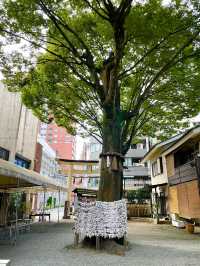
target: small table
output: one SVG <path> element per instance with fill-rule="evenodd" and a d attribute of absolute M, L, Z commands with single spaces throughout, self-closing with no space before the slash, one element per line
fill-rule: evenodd
<path fill-rule="evenodd" d="M 46 216 L 49 217 L 49 223 L 50 221 L 50 213 L 38 213 L 34 214 L 30 214 L 29 216 L 30 220 L 32 217 L 39 217 L 39 221 L 40 221 L 40 217 L 42 217 L 42 221 L 44 221 L 44 217 Z"/>

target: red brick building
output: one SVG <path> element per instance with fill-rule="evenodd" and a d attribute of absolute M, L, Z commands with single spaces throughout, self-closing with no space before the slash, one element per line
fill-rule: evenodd
<path fill-rule="evenodd" d="M 66 129 L 62 127 L 58 127 L 55 123 L 47 124 L 49 125 L 41 123 L 40 128 L 40 133 L 41 137 L 45 138 L 45 139 L 50 146 L 56 151 L 57 155 L 58 158 L 67 159 L 72 159 L 74 158 L 75 150 L 75 137 L 67 133 Z"/>

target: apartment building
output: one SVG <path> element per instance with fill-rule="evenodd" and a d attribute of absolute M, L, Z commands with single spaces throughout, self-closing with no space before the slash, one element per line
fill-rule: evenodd
<path fill-rule="evenodd" d="M 10 161 L 22 167 L 30 169 L 34 169 L 35 147 L 36 147 L 38 126 L 39 120 L 33 115 L 31 110 L 27 109 L 22 103 L 21 98 L 19 93 L 10 92 L 0 83 L 0 158 L 5 160 Z"/>
<path fill-rule="evenodd" d="M 44 176 L 55 179 L 56 180 L 65 187 L 67 185 L 67 181 L 66 176 L 60 174 L 60 168 L 56 157 L 56 153 L 45 140 L 45 139 L 38 135 L 36 148 L 35 163 L 35 168 L 34 170 L 41 174 L 43 176 Z M 44 203 L 44 197 L 47 201 L 49 197 L 52 197 L 55 201 L 56 205 L 59 201 L 63 205 L 66 198 L 66 192 L 61 192 L 55 191 L 53 192 L 46 192 L 44 196 L 44 193 L 37 193 L 35 194 L 36 198 L 36 209 L 41 209 Z"/>
<path fill-rule="evenodd" d="M 41 138 L 44 138 L 51 148 L 56 152 L 56 156 L 61 159 L 73 159 L 75 154 L 75 137 L 71 135 L 67 132 L 65 128 L 57 126 L 56 123 L 52 122 L 53 123 L 49 124 L 40 123 L 40 134 Z"/>
<path fill-rule="evenodd" d="M 144 156 L 149 149 L 150 143 L 149 145 L 149 140 L 148 138 L 144 138 L 138 143 L 132 144 L 130 148 L 125 157 L 124 166 L 124 180 L 123 187 L 124 185 L 124 190 L 135 190 L 151 184 L 150 173 L 149 167 L 148 163 L 141 163 L 141 161 Z M 94 138 L 89 138 L 89 140 L 86 146 L 87 152 L 87 159 L 92 160 L 99 160 L 99 155 L 101 152 L 101 144 L 97 142 Z M 99 176 L 97 176 L 93 178 L 90 178 L 88 185 L 90 187 L 98 186 L 99 182 Z"/>
<path fill-rule="evenodd" d="M 125 156 L 124 167 L 124 190 L 134 190 L 142 188 L 146 185 L 150 185 L 151 183 L 149 166 L 147 162 L 143 163 L 141 163 L 142 159 L 146 153 L 149 149 L 150 144 L 149 143 L 149 138 L 142 138 L 139 143 L 132 144 L 130 148 Z"/>

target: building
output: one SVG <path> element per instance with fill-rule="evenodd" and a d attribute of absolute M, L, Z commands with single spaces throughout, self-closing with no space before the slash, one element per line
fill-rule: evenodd
<path fill-rule="evenodd" d="M 44 176 L 55 179 L 56 180 L 61 184 L 64 186 L 68 185 L 67 184 L 67 180 L 66 176 L 62 175 L 60 169 L 59 165 L 57 160 L 56 153 L 45 140 L 45 139 L 38 135 L 37 142 L 35 160 L 35 168 L 34 170 L 41 174 L 43 176 Z M 55 192 L 46 192 L 45 197 L 43 193 L 37 193 L 35 194 L 37 199 L 35 200 L 37 201 L 35 209 L 41 210 L 42 207 L 44 203 L 44 197 L 47 201 L 50 197 L 55 200 L 53 201 L 57 204 L 60 201 L 61 204 L 63 204 L 67 197 L 66 192 L 62 192 L 60 193 L 53 191 Z"/>
<path fill-rule="evenodd" d="M 31 110 L 27 109 L 21 102 L 20 93 L 10 92 L 0 84 L 0 147 L 0 158 L 13 162 L 22 167 L 30 169 L 34 168 L 35 151 L 37 139 L 37 135 L 38 127 L 39 120 L 33 115 Z"/>
<path fill-rule="evenodd" d="M 64 186 L 52 178 L 45 177 L 33 171 L 35 163 L 35 155 L 39 120 L 32 114 L 31 110 L 27 109 L 22 103 L 19 93 L 10 92 L 0 84 L 0 191 L 0 196 L 1 200 L 0 205 L 0 224 L 6 224 L 8 215 L 10 193 L 19 192 L 21 193 L 21 199 L 25 200 L 26 210 L 30 210 L 35 207 L 35 200 L 34 193 L 39 190 L 49 189 L 50 191 L 54 190 L 55 191 L 66 190 L 66 185 Z M 14 213 L 12 209 L 12 220 L 17 214 L 17 206 Z"/>
<path fill-rule="evenodd" d="M 150 178 L 150 174 L 149 170 L 148 163 L 141 163 L 141 161 L 145 154 L 149 148 L 149 142 L 148 138 L 143 138 L 140 142 L 136 144 L 132 144 L 130 148 L 125 157 L 124 166 L 124 190 L 135 190 L 143 187 L 146 185 L 150 185 L 151 181 Z M 89 138 L 89 140 L 87 144 L 87 159 L 92 160 L 99 160 L 99 155 L 101 152 L 101 144 L 97 142 L 94 138 Z M 89 188 L 92 188 L 99 185 L 99 175 L 93 178 L 90 178 L 88 185 Z"/>
<path fill-rule="evenodd" d="M 130 148 L 125 156 L 124 169 L 124 190 L 134 190 L 142 188 L 146 185 L 150 185 L 151 183 L 149 167 L 147 162 L 143 163 L 141 162 L 143 157 L 149 149 L 149 140 L 148 138 L 144 138 L 138 143 L 132 144 Z"/>
<path fill-rule="evenodd" d="M 66 186 L 66 181 L 67 183 L 66 176 L 61 174 L 61 170 L 60 166 L 58 162 L 57 154 L 56 153 L 43 138 L 42 139 L 40 135 L 38 135 L 38 139 L 35 158 L 35 171 L 39 172 L 42 176 L 45 176 L 58 180 L 58 182 L 63 184 L 63 186 Z"/>
<path fill-rule="evenodd" d="M 52 122 L 51 124 L 47 124 L 41 123 L 40 126 L 40 134 L 41 138 L 44 138 L 51 148 L 55 151 L 56 151 L 56 155 L 58 158 L 65 159 L 73 159 L 75 154 L 75 137 L 67 133 L 66 129 L 62 127 L 57 126 L 56 124 Z"/>
<path fill-rule="evenodd" d="M 38 135 L 37 143 L 36 156 L 37 159 L 35 164 L 37 169 L 36 170 L 42 175 L 52 177 L 56 177 L 56 176 L 59 172 L 59 167 L 58 163 L 56 159 L 56 153 L 48 144 L 45 140 L 45 139 Z"/>
<path fill-rule="evenodd" d="M 197 126 L 186 130 L 186 131 L 171 138 L 166 141 L 156 144 L 145 156 L 143 160 L 145 162 L 149 160 L 151 165 L 151 176 L 154 198 L 154 202 L 157 207 L 155 214 L 156 216 L 169 215 L 174 214 L 186 219 L 200 219 L 200 182 L 199 184 L 200 176 L 200 125 Z"/>

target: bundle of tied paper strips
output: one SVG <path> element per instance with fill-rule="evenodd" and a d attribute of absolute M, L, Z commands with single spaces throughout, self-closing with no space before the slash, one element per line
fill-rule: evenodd
<path fill-rule="evenodd" d="M 120 238 L 126 235 L 127 231 L 127 215 L 126 200 L 118 200 L 120 201 L 108 202 L 103 202 L 99 201 L 86 203 L 79 202 L 79 206 L 77 210 L 75 222 L 75 233 L 79 234 L 82 237 L 86 237 L 99 236 L 107 238 Z"/>

